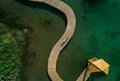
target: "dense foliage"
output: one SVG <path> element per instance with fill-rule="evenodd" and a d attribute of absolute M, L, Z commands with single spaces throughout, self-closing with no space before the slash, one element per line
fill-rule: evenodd
<path fill-rule="evenodd" d="M 22 57 L 24 53 L 24 51 L 23 51 L 25 47 L 26 43 L 26 35 L 21 31 L 17 29 L 12 29 L 11 31 L 10 27 L 8 27 L 2 23 L 0 23 L 0 79 L 4 80 L 5 81 L 19 81 L 19 75 L 20 69 L 22 65 Z"/>

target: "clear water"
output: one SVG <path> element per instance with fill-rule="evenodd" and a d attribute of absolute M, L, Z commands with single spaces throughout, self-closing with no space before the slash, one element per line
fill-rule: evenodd
<path fill-rule="evenodd" d="M 76 30 L 74 35 L 72 39 L 61 54 L 58 60 L 57 69 L 60 76 L 66 81 L 75 81 L 76 79 L 82 71 L 87 62 L 88 59 L 95 56 L 99 58 L 103 58 L 105 60 L 111 65 L 110 68 L 109 75 L 100 78 L 96 78 L 93 74 L 88 81 L 119 81 L 120 71 L 120 61 L 119 63 L 120 51 L 120 22 L 119 24 L 120 18 L 120 1 L 118 0 L 108 0 L 108 2 L 98 6 L 93 6 L 88 8 L 81 5 L 81 0 L 61 0 L 63 1 L 70 5 L 73 9 L 75 13 L 77 21 Z M 28 48 L 29 52 L 27 55 L 27 64 L 24 66 L 22 76 L 22 81 L 50 81 L 50 80 L 47 73 L 47 62 L 49 54 L 53 46 L 57 41 L 64 31 L 65 29 L 66 19 L 65 21 L 64 15 L 55 9 L 45 5 L 41 4 L 28 2 L 25 0 L 1 0 L 0 2 L 1 6 L 5 8 L 6 10 L 16 12 L 16 14 L 20 16 L 19 22 L 22 23 L 27 26 L 31 26 L 33 28 L 33 32 L 29 35 L 30 39 Z"/>

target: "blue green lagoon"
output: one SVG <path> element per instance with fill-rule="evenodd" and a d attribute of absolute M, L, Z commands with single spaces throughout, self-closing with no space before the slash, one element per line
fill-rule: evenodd
<path fill-rule="evenodd" d="M 120 1 L 118 0 L 65 0 L 61 0 L 64 2 L 70 6 L 71 6 L 76 16 L 76 20 L 77 20 L 75 32 L 73 37 L 69 43 L 60 54 L 57 65 L 57 70 L 59 74 L 64 81 L 75 81 L 83 70 L 87 63 L 87 60 L 93 57 L 102 58 L 110 64 L 110 68 L 108 76 L 104 76 L 99 78 L 92 74 L 88 81 L 120 81 L 120 28 Z M 21 81 L 51 81 L 47 73 L 47 66 L 48 58 L 52 48 L 54 45 L 58 40 L 65 30 L 66 26 L 66 19 L 64 14 L 56 9 L 42 3 L 28 2 L 30 1 L 24 0 L 1 0 L 0 3 L 0 16 L 2 12 L 2 11 L 15 13 L 16 14 L 18 18 L 16 22 L 24 25 L 25 26 L 31 27 L 31 31 L 28 36 L 29 37 L 28 48 L 27 47 L 28 52 L 23 60 L 24 62 L 22 69 L 21 67 L 21 71 L 20 78 L 21 76 Z M 13 18 L 12 20 L 16 19 L 12 14 Z M 7 14 L 9 19 L 10 14 Z M 92 1 L 96 1 L 95 3 Z"/>

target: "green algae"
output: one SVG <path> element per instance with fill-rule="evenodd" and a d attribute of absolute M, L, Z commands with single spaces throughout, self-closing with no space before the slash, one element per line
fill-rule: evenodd
<path fill-rule="evenodd" d="M 22 58 L 21 58 L 23 55 L 23 51 L 22 51 L 25 45 L 25 41 L 24 43 L 25 40 L 22 40 L 25 38 L 23 34 L 23 33 L 18 30 L 14 29 L 16 30 L 13 30 L 9 29 L 9 27 L 2 23 L 0 23 L 0 78 L 5 81 L 19 81 L 20 79 L 19 75 L 20 73 L 20 69 L 22 65 L 22 60 L 21 62 Z M 14 37 L 13 34 L 14 36 L 14 32 L 19 32 L 19 39 L 18 37 L 17 39 L 18 36 Z M 22 36 L 20 36 L 21 33 Z M 20 38 L 21 37 L 23 38 Z M 21 46 L 23 47 L 20 47 Z"/>

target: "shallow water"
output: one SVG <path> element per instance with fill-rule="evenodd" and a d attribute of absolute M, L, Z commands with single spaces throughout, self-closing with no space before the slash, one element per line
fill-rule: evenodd
<path fill-rule="evenodd" d="M 57 69 L 60 76 L 66 81 L 75 81 L 76 79 L 82 71 L 84 66 L 87 64 L 87 60 L 90 58 L 95 56 L 99 58 L 103 58 L 105 60 L 111 65 L 110 68 L 109 75 L 100 78 L 96 78 L 93 74 L 88 81 L 119 81 L 120 71 L 120 61 L 119 63 L 120 51 L 120 22 L 119 24 L 120 18 L 120 1 L 118 0 L 109 0 L 102 4 L 96 6 L 96 5 L 88 7 L 81 5 L 81 0 L 61 0 L 63 1 L 70 5 L 73 9 L 75 13 L 77 21 L 76 30 L 74 35 L 71 41 L 70 42 L 62 52 L 58 60 Z M 1 0 L 0 4 L 3 4 L 1 6 L 8 11 L 12 11 L 14 12 L 20 17 L 19 22 L 27 26 L 29 26 L 33 28 L 33 32 L 31 32 L 29 36 L 30 38 L 28 51 L 30 52 L 27 55 L 27 62 L 23 69 L 22 77 L 21 81 L 50 81 L 50 80 L 47 74 L 47 62 L 49 54 L 53 46 L 57 41 L 64 31 L 66 22 L 64 15 L 55 9 L 51 7 L 36 3 L 29 2 L 25 0 Z"/>

